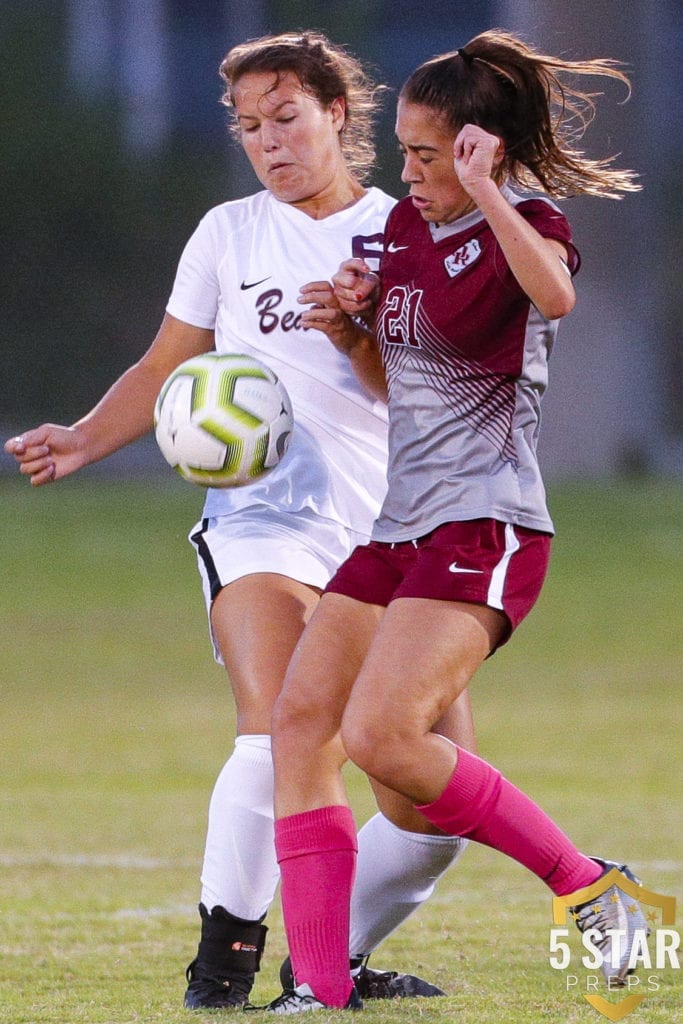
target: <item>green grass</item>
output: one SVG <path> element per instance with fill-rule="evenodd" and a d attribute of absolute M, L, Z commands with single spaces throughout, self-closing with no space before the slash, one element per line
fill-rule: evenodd
<path fill-rule="evenodd" d="M 226 1014 L 191 1013 L 182 1009 L 183 969 L 196 950 L 198 881 L 209 792 L 233 740 L 232 706 L 223 670 L 212 663 L 194 559 L 185 537 L 201 510 L 201 493 L 179 482 L 116 483 L 85 476 L 33 493 L 25 482 L 1 477 L 2 503 L 0 615 L 3 637 L 1 662 L 0 1021 L 15 1024 L 107 1024 L 211 1022 Z M 683 892 L 683 834 L 680 805 L 683 488 L 648 481 L 637 484 L 565 486 L 550 493 L 558 531 L 550 577 L 537 608 L 510 645 L 484 666 L 473 690 L 480 751 L 546 807 L 586 851 L 627 858 L 653 890 L 674 896 Z M 448 990 L 449 999 L 366 1005 L 367 1021 L 481 1024 L 603 1021 L 546 961 L 552 904 L 546 888 L 517 865 L 488 849 L 471 847 L 428 904 L 385 943 L 375 963 L 419 972 Z M 670 969 L 656 973 L 660 986 L 627 1020 L 655 1024 L 681 1020 L 679 974 Z M 278 993 L 277 972 L 285 947 L 279 909 L 269 915 L 269 944 L 255 997 L 263 1002 Z M 351 770 L 349 780 L 359 823 L 373 809 L 364 780 Z M 320 1024 L 339 1015 L 318 1013 Z"/>

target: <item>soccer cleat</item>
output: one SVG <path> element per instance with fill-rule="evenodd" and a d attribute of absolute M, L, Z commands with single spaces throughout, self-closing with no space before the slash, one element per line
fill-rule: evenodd
<path fill-rule="evenodd" d="M 188 1009 L 215 1009 L 246 1008 L 248 999 L 253 983 L 253 974 L 236 975 L 231 978 L 213 973 L 209 967 L 195 959 L 188 967 L 186 973 L 188 984 L 184 999 L 184 1006 Z"/>
<path fill-rule="evenodd" d="M 298 987 L 287 989 L 278 997 L 261 1009 L 281 1015 L 301 1013 L 323 1009 L 333 1009 L 316 998 L 308 984 L 304 983 Z M 355 987 L 351 991 L 348 1001 L 344 1009 L 359 1010 L 364 1007 Z"/>
<path fill-rule="evenodd" d="M 184 999 L 184 1006 L 189 1009 L 223 1009 L 245 1007 L 258 970 L 264 946 L 267 929 L 260 921 L 245 921 L 234 916 L 220 906 L 214 907 L 210 914 L 204 905 L 200 903 L 201 935 L 196 957 L 186 970 L 188 985 Z"/>
<path fill-rule="evenodd" d="M 427 997 L 445 996 L 445 992 L 434 985 L 415 976 L 391 971 L 374 970 L 367 967 L 367 957 L 362 960 L 351 960 L 352 976 L 357 993 L 363 1000 L 405 998 L 418 996 Z M 290 960 L 288 956 L 280 968 L 280 981 L 284 990 L 290 990 L 295 986 Z"/>
<path fill-rule="evenodd" d="M 591 936 L 592 941 L 602 954 L 602 970 L 609 986 L 624 986 L 627 975 L 634 971 L 628 968 L 635 931 L 640 929 L 647 935 L 650 931 L 639 903 L 615 884 L 611 886 L 598 898 L 571 908 L 573 918 L 579 930 L 583 933 L 593 929 L 599 933 L 599 937 Z M 614 868 L 638 886 L 642 884 L 627 866 L 595 857 L 594 861 L 603 867 L 603 875 Z M 615 940 L 618 945 L 614 952 L 613 964 L 613 944 Z"/>
<path fill-rule="evenodd" d="M 358 993 L 364 999 L 388 999 L 414 997 L 435 997 L 444 996 L 445 992 L 436 986 L 416 976 L 401 973 L 394 971 L 383 971 L 371 969 L 364 963 L 357 975 L 352 976 Z"/>

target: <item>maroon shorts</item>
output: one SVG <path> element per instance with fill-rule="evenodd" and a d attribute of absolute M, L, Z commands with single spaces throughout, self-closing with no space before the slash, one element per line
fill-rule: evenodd
<path fill-rule="evenodd" d="M 326 588 L 326 592 L 342 594 L 367 603 L 386 606 L 394 599 L 404 597 L 436 599 L 481 604 L 502 611 L 507 617 L 510 627 L 503 643 L 531 609 L 539 596 L 548 567 L 551 539 L 550 534 L 504 523 L 492 518 L 446 523 L 418 540 L 392 543 L 373 541 L 357 548 L 341 566 Z"/>

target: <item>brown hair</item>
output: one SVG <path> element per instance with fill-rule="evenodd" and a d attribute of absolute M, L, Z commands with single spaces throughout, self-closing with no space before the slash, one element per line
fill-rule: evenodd
<path fill-rule="evenodd" d="M 226 86 L 221 102 L 229 108 L 234 108 L 234 86 L 243 75 L 250 72 L 272 71 L 277 76 L 271 88 L 277 88 L 280 73 L 291 72 L 297 76 L 303 88 L 327 110 L 335 98 L 343 97 L 345 104 L 345 123 L 340 135 L 341 150 L 350 171 L 362 182 L 366 179 L 375 160 L 374 134 L 374 120 L 379 108 L 378 95 L 384 88 L 374 84 L 359 61 L 343 48 L 330 42 L 321 32 L 308 31 L 266 36 L 239 44 L 230 50 L 220 65 L 220 74 Z M 239 128 L 235 123 L 234 133 L 239 139 Z"/>
<path fill-rule="evenodd" d="M 595 160 L 587 158 L 572 145 L 580 139 L 595 113 L 594 94 L 583 92 L 560 80 L 560 76 L 607 76 L 626 84 L 630 96 L 630 83 L 617 61 L 610 59 L 571 61 L 539 53 L 513 34 L 495 28 L 476 36 L 461 49 L 432 58 L 416 69 L 404 85 L 400 94 L 404 100 L 437 110 L 454 136 L 466 123 L 473 123 L 501 137 L 506 145 L 502 171 L 513 182 L 528 188 L 541 188 L 550 195 L 558 198 L 584 194 L 621 199 L 620 193 L 639 191 L 634 171 L 612 168 L 614 157 Z"/>

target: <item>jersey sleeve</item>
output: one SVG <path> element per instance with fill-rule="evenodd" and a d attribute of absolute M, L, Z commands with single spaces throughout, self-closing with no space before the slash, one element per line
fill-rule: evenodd
<path fill-rule="evenodd" d="M 384 247 L 386 247 L 388 240 L 394 237 L 397 225 L 403 212 L 408 205 L 405 197 L 397 203 L 389 212 L 386 220 L 384 234 Z"/>
<path fill-rule="evenodd" d="M 165 310 L 175 318 L 195 326 L 208 329 L 214 329 L 220 294 L 220 289 L 217 270 L 217 241 L 215 227 L 212 216 L 208 213 L 202 220 L 186 244 L 179 262 L 171 294 Z"/>
<path fill-rule="evenodd" d="M 567 262 L 570 273 L 573 277 L 579 270 L 581 263 L 580 254 L 572 239 L 571 227 L 566 217 L 555 204 L 543 199 L 534 199 L 521 202 L 516 207 L 518 211 L 543 237 L 555 239 L 564 243 L 567 249 Z"/>

